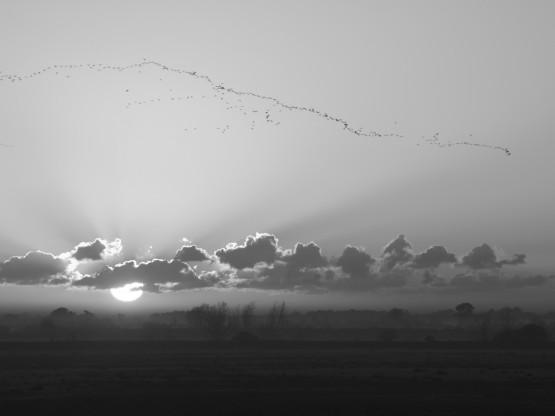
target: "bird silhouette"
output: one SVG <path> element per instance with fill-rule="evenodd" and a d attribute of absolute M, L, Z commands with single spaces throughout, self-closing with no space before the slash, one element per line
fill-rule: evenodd
<path fill-rule="evenodd" d="M 403 139 L 403 135 L 395 133 L 379 133 L 375 131 L 352 127 L 347 121 L 311 107 L 289 105 L 277 98 L 247 91 L 240 91 L 215 82 L 211 78 L 196 71 L 189 71 L 169 67 L 158 62 L 143 58 L 142 62 L 125 66 L 106 65 L 102 63 L 77 64 L 65 65 L 52 65 L 26 75 L 0 73 L 0 81 L 21 82 L 29 78 L 37 77 L 54 70 L 55 75 L 60 75 L 60 70 L 71 71 L 82 68 L 88 68 L 97 72 L 108 71 L 116 71 L 121 72 L 133 70 L 141 74 L 144 67 L 156 67 L 162 70 L 193 77 L 207 83 L 215 92 L 214 98 L 218 98 L 227 105 L 226 110 L 236 110 L 247 116 L 247 109 L 241 105 L 234 106 L 230 104 L 230 97 L 236 97 L 238 103 L 242 103 L 242 98 L 256 98 L 269 105 L 264 112 L 264 121 L 279 126 L 281 122 L 273 120 L 270 114 L 271 109 L 276 109 L 278 113 L 285 110 L 309 113 L 317 117 L 339 124 L 343 130 L 356 136 L 376 138 L 395 137 Z M 503 151 L 505 155 L 511 156 L 510 149 L 503 147 L 471 142 L 467 140 L 452 142 L 442 142 L 439 138 L 439 132 L 429 137 L 424 139 L 427 144 L 440 147 L 471 146 Z M 141 105 L 174 101 L 179 101 L 183 99 L 191 99 L 195 97 L 177 97 L 155 97 L 149 100 L 140 101 L 136 100 L 127 103 L 125 108 L 130 109 L 135 105 Z M 252 110 L 251 113 L 258 113 L 260 110 Z M 257 124 L 253 123 L 251 130 Z M 129 89 L 124 89 L 127 94 Z M 397 120 L 393 124 L 398 125 Z M 207 98 L 203 95 L 202 100 Z M 65 74 L 68 79 L 69 74 Z M 158 80 L 163 81 L 163 77 Z"/>

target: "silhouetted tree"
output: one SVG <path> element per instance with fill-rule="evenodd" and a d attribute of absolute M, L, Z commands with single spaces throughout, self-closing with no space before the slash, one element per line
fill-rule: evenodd
<path fill-rule="evenodd" d="M 266 316 L 265 329 L 269 336 L 276 339 L 279 339 L 282 331 L 287 324 L 286 315 L 286 304 L 287 303 L 283 302 L 279 305 L 276 301 Z"/>
<path fill-rule="evenodd" d="M 468 324 L 473 313 L 475 309 L 473 305 L 467 302 L 459 304 L 455 308 L 455 315 L 458 321 L 460 326 L 467 324 Z"/>
<path fill-rule="evenodd" d="M 53 341 L 58 338 L 75 339 L 77 335 L 76 314 L 64 307 L 60 307 L 50 312 L 48 316 L 41 321 L 40 326 L 41 331 L 46 334 L 51 341 Z"/>
<path fill-rule="evenodd" d="M 77 315 L 73 312 L 64 307 L 60 307 L 50 312 L 49 317 L 50 318 L 57 321 L 63 321 L 61 320 L 67 321 L 71 320 Z"/>
<path fill-rule="evenodd" d="M 50 341 L 52 342 L 55 340 L 58 329 L 52 320 L 53 319 L 47 318 L 45 318 L 40 322 L 39 327 L 39 331 L 45 334 Z"/>
<path fill-rule="evenodd" d="M 187 312 L 187 321 L 193 326 L 203 331 L 204 334 L 210 339 L 217 341 L 223 340 L 232 331 L 232 326 L 229 321 L 227 304 L 225 302 L 221 302 L 215 305 L 203 304 Z"/>
<path fill-rule="evenodd" d="M 495 313 L 492 309 L 487 312 L 483 313 L 474 315 L 474 320 L 478 334 L 478 339 L 485 342 L 490 340 L 492 336 L 492 333 L 496 325 L 495 318 Z"/>
<path fill-rule="evenodd" d="M 241 306 L 237 305 L 234 309 L 229 312 L 228 320 L 229 324 L 234 332 L 240 331 L 241 327 Z"/>
<path fill-rule="evenodd" d="M 523 313 L 521 309 L 517 307 L 504 307 L 499 309 L 497 313 L 497 319 L 501 328 L 506 329 L 512 329 L 515 327 Z"/>
<path fill-rule="evenodd" d="M 253 322 L 255 314 L 254 315 L 255 309 L 255 302 L 251 302 L 243 306 L 241 313 L 241 319 L 243 327 L 246 331 L 249 331 Z"/>

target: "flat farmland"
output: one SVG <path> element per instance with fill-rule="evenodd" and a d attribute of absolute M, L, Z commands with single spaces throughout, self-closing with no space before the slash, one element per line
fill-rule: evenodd
<path fill-rule="evenodd" d="M 261 342 L 249 345 L 229 343 L 175 342 L 100 342 L 0 343 L 0 404 L 3 414 L 50 414 L 161 414 L 219 415 L 240 414 L 281 415 L 374 415 L 378 414 L 433 415 L 460 415 L 473 413 L 515 415 L 552 415 L 555 411 L 555 348 L 551 345 L 540 348 L 501 348 L 473 343 L 446 343 L 282 342 Z"/>

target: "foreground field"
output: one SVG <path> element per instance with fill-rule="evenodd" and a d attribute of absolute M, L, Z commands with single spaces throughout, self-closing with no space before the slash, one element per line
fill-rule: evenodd
<path fill-rule="evenodd" d="M 198 342 L 85 342 L 81 343 L 0 343 L 0 407 L 2 414 L 98 414 L 104 412 L 115 414 L 171 414 L 210 415 L 214 414 L 307 415 L 369 415 L 384 414 L 429 415 L 442 414 L 463 415 L 478 411 L 482 414 L 523 414 L 552 415 L 555 407 L 555 351 L 553 347 L 518 349 L 500 349 L 475 344 L 373 343 L 261 343 L 244 346 L 229 343 L 217 344 Z"/>

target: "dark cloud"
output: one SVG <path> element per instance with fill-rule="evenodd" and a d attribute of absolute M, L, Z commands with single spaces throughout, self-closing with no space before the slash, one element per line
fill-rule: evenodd
<path fill-rule="evenodd" d="M 117 238 L 110 242 L 101 238 L 97 238 L 92 242 L 83 242 L 79 244 L 69 253 L 65 253 L 61 256 L 71 255 L 71 257 L 78 261 L 87 260 L 95 261 L 104 260 L 121 254 L 122 248 L 121 240 Z"/>
<path fill-rule="evenodd" d="M 254 288 L 272 290 L 295 290 L 314 291 L 315 289 L 322 288 L 322 283 L 326 275 L 325 269 L 313 268 L 292 269 L 288 263 L 281 261 L 277 261 L 271 265 L 260 264 L 255 267 L 250 277 L 238 283 L 236 287 L 243 288 Z"/>
<path fill-rule="evenodd" d="M 461 264 L 475 270 L 498 268 L 507 265 L 513 265 L 524 264 L 525 262 L 526 255 L 522 254 L 515 254 L 511 260 L 504 260 L 498 261 L 495 253 L 492 247 L 485 243 L 480 246 L 475 247 L 467 254 L 463 256 Z"/>
<path fill-rule="evenodd" d="M 70 282 L 66 275 L 68 266 L 67 262 L 49 253 L 39 251 L 35 251 L 19 257 L 15 256 L 0 264 L 0 280 L 4 283 L 23 285 L 56 284 L 62 284 Z"/>
<path fill-rule="evenodd" d="M 472 269 L 481 269 L 494 268 L 498 267 L 495 253 L 493 249 L 487 244 L 485 243 L 480 246 L 475 247 L 467 254 L 462 258 L 462 265 L 469 267 Z"/>
<path fill-rule="evenodd" d="M 438 274 L 433 273 L 429 270 L 425 270 L 423 276 L 422 282 L 424 285 L 435 286 L 445 286 L 446 284 L 445 280 L 443 277 L 436 275 Z"/>
<path fill-rule="evenodd" d="M 363 292 L 387 289 L 391 289 L 406 286 L 409 280 L 410 272 L 402 270 L 396 270 L 388 273 L 370 273 L 370 275 L 362 279 L 358 277 L 339 278 L 329 283 L 327 287 L 332 291 L 355 292 Z"/>
<path fill-rule="evenodd" d="M 381 258 L 382 262 L 382 267 L 386 270 L 390 270 L 396 266 L 399 266 L 407 263 L 412 260 L 414 256 L 411 251 L 412 247 L 412 244 L 406 240 L 405 235 L 401 234 L 399 236 L 387 244 L 383 250 Z"/>
<path fill-rule="evenodd" d="M 460 291 L 487 292 L 493 292 L 508 289 L 515 289 L 536 286 L 542 286 L 553 280 L 555 276 L 549 276 L 539 275 L 520 277 L 521 276 L 505 277 L 499 275 L 485 274 L 473 275 L 461 274 L 455 276 L 448 285 L 449 286 Z"/>
<path fill-rule="evenodd" d="M 316 268 L 327 264 L 327 260 L 322 256 L 320 247 L 313 242 L 307 244 L 297 243 L 293 252 L 289 250 L 286 251 L 281 254 L 281 260 L 289 265 L 289 267 L 293 269 L 312 268 Z"/>
<path fill-rule="evenodd" d="M 174 258 L 183 262 L 201 261 L 205 261 L 210 260 L 209 254 L 203 249 L 199 248 L 195 245 L 191 245 L 187 246 L 183 246 L 176 254 Z"/>
<path fill-rule="evenodd" d="M 75 285 L 93 287 L 97 289 L 106 289 L 120 287 L 130 283 L 138 282 L 143 284 L 143 290 L 153 292 L 159 292 L 163 289 L 168 290 L 178 290 L 199 288 L 210 286 L 207 282 L 198 278 L 198 276 L 189 268 L 188 264 L 175 259 L 171 260 L 164 260 L 156 259 L 148 262 L 138 263 L 133 260 L 122 263 L 112 267 L 108 267 L 94 275 L 85 277 L 73 283 Z"/>
<path fill-rule="evenodd" d="M 229 244 L 224 248 L 218 250 L 214 253 L 219 259 L 221 263 L 227 264 L 237 269 L 252 268 L 258 263 L 272 264 L 276 260 L 277 254 L 277 239 L 274 235 L 262 233 L 262 234 L 257 233 L 256 236 L 248 236 L 244 244 L 240 245 L 233 243 Z"/>
<path fill-rule="evenodd" d="M 524 254 L 515 254 L 511 260 L 502 260 L 498 263 L 501 265 L 514 265 L 525 264 L 526 255 Z"/>
<path fill-rule="evenodd" d="M 425 268 L 437 268 L 440 264 L 445 263 L 456 263 L 457 259 L 454 254 L 447 251 L 445 247 L 441 246 L 432 246 L 425 251 L 415 256 L 411 264 L 412 267 L 420 269 Z"/>
<path fill-rule="evenodd" d="M 102 260 L 102 252 L 106 249 L 106 245 L 104 245 L 100 239 L 96 239 L 93 243 L 82 243 L 77 246 L 72 256 L 74 258 L 77 260 Z"/>
<path fill-rule="evenodd" d="M 434 246 L 414 256 L 411 243 L 402 234 L 386 245 L 380 258 L 380 269 L 373 269 L 376 260 L 361 248 L 347 245 L 338 259 L 329 263 L 316 243 L 297 243 L 292 251 L 278 248 L 278 240 L 273 234 L 258 234 L 248 237 L 242 245 L 230 244 L 216 252 L 216 256 L 225 267 L 214 261 L 196 265 L 194 271 L 186 262 L 215 260 L 204 250 L 187 242 L 177 252 L 173 259 L 158 259 L 141 262 L 134 260 L 107 267 L 106 260 L 120 254 L 122 247 L 119 238 L 111 242 L 98 238 L 92 242 L 80 243 L 72 251 L 58 255 L 37 251 L 0 263 L 0 283 L 27 285 L 42 284 L 69 284 L 100 289 L 107 289 L 137 282 L 144 284 L 143 290 L 153 292 L 173 291 L 207 287 L 220 288 L 253 288 L 271 290 L 298 290 L 308 292 L 336 291 L 355 292 L 417 289 L 422 290 L 435 289 L 442 293 L 465 291 L 489 291 L 545 285 L 550 278 L 541 275 L 524 277 L 503 277 L 501 271 L 502 266 L 524 264 L 526 255 L 516 254 L 510 259 L 498 260 L 492 247 L 486 244 L 474 248 L 461 259 L 460 265 L 468 269 L 452 279 L 435 275 L 433 270 L 443 263 L 456 263 L 456 257 L 442 246 Z"/>
<path fill-rule="evenodd" d="M 311 241 L 309 244 L 296 243 L 294 250 L 277 251 L 276 255 L 276 259 L 272 264 L 262 263 L 257 264 L 247 273 L 240 271 L 236 274 L 239 281 L 236 286 L 243 288 L 256 288 L 274 290 L 303 290 L 308 291 L 321 290 L 323 281 L 329 278 L 331 272 L 326 268 L 327 262 L 326 258 L 322 256 L 320 247 Z"/>
<path fill-rule="evenodd" d="M 367 277 L 370 273 L 370 266 L 375 263 L 375 260 L 369 255 L 363 249 L 348 245 L 345 248 L 342 254 L 337 261 L 337 265 L 340 266 L 343 272 L 353 277 Z"/>

